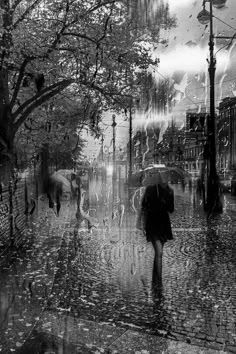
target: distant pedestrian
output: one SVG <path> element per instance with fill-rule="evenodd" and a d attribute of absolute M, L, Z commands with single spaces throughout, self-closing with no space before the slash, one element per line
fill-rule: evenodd
<path fill-rule="evenodd" d="M 162 261 L 163 247 L 166 241 L 173 239 L 169 214 L 174 211 L 174 194 L 172 189 L 168 185 L 168 183 L 164 183 L 159 172 L 154 174 L 149 176 L 144 179 L 143 184 L 146 188 L 142 200 L 140 214 L 138 218 L 137 227 L 143 229 L 145 233 L 148 242 L 152 242 L 155 253 L 153 269 L 153 280 L 154 284 L 162 285 Z"/>
<path fill-rule="evenodd" d="M 204 177 L 202 174 L 197 180 L 196 189 L 197 196 L 198 195 L 201 197 L 205 198 L 205 192 Z"/>

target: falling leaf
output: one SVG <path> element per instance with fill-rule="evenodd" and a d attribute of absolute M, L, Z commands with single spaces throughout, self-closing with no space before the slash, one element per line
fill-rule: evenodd
<path fill-rule="evenodd" d="M 93 344 L 86 344 L 86 347 L 91 348 L 93 347 Z"/>

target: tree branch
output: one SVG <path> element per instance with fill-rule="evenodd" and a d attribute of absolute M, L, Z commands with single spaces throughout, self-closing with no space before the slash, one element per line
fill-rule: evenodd
<path fill-rule="evenodd" d="M 18 20 L 13 24 L 13 28 L 15 29 L 18 25 L 19 23 L 23 21 L 30 12 L 34 10 L 34 8 L 43 0 L 35 0 L 26 10 Z"/>
<path fill-rule="evenodd" d="M 113 4 L 117 3 L 115 2 L 120 2 L 122 1 L 113 0 L 111 1 L 107 1 L 101 2 L 95 6 L 90 8 L 86 13 L 87 14 L 89 14 L 93 12 L 106 5 Z"/>
<path fill-rule="evenodd" d="M 24 122 L 32 111 L 36 109 L 36 108 L 40 106 L 45 102 L 59 93 L 64 89 L 70 85 L 73 81 L 71 80 L 64 80 L 63 85 L 61 82 L 61 85 L 56 87 L 45 94 L 37 97 L 37 98 L 34 99 L 34 101 L 27 105 L 29 106 L 23 112 L 18 114 L 21 117 L 13 124 L 13 128 L 15 131 L 15 133 Z M 34 96 L 35 97 L 38 95 Z"/>
<path fill-rule="evenodd" d="M 12 6 L 11 9 L 12 12 L 14 12 L 16 8 L 22 1 L 23 0 L 15 0 L 15 1 Z"/>
<path fill-rule="evenodd" d="M 79 145 L 80 140 L 80 136 L 78 135 L 75 147 L 72 149 L 72 153 L 73 155 L 76 151 Z"/>
<path fill-rule="evenodd" d="M 110 13 L 107 17 L 105 21 L 104 31 L 102 36 L 98 39 L 96 51 L 96 62 L 95 71 L 93 77 L 94 79 L 94 81 L 97 75 L 98 69 L 99 53 L 100 42 L 106 37 L 108 25 L 109 21 L 113 11 L 113 9 L 112 7 Z"/>
<path fill-rule="evenodd" d="M 69 11 L 69 4 L 68 0 L 67 1 L 66 6 L 64 19 L 63 21 L 63 25 L 60 31 L 56 34 L 56 38 L 55 39 L 48 50 L 46 55 L 48 55 L 55 50 L 57 45 L 60 41 L 60 39 L 68 25 L 66 25 L 68 15 Z"/>
<path fill-rule="evenodd" d="M 88 83 L 84 82 L 82 84 L 93 89 L 98 92 L 107 99 L 110 99 L 113 103 L 118 104 L 120 104 L 120 100 L 119 102 L 118 98 L 130 99 L 129 100 L 133 97 L 132 96 L 131 94 L 121 94 L 117 92 L 105 91 L 104 89 L 93 83 Z"/>
<path fill-rule="evenodd" d="M 72 36 L 82 38 L 92 42 L 92 43 L 97 44 L 97 42 L 93 39 L 89 37 L 86 35 L 73 32 L 66 32 L 62 34 L 64 35 L 62 36 Z"/>
<path fill-rule="evenodd" d="M 25 58 L 20 68 L 16 84 L 12 97 L 10 104 L 10 108 L 13 108 L 14 105 L 20 88 L 21 83 L 23 79 L 25 71 L 25 69 L 30 60 L 34 59 L 33 58 L 33 57 L 31 58 Z"/>
<path fill-rule="evenodd" d="M 106 37 L 108 25 L 110 19 L 112 15 L 113 9 L 113 8 L 112 6 L 110 13 L 107 17 L 105 21 L 104 31 L 103 34 L 98 41 L 99 44 L 105 37 Z"/>
<path fill-rule="evenodd" d="M 71 84 L 75 80 L 71 79 L 65 79 L 49 86 L 42 90 L 38 93 L 23 103 L 13 114 L 13 120 L 15 121 L 18 116 L 22 114 L 25 109 L 27 109 L 27 107 L 40 99 L 45 95 L 53 91 L 53 90 L 62 88 L 63 89 Z"/>

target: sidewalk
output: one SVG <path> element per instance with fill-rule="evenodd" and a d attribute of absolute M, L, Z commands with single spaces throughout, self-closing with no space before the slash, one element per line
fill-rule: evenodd
<path fill-rule="evenodd" d="M 55 274 L 57 261 L 62 239 L 65 231 L 69 226 L 73 211 L 67 202 L 63 202 L 61 217 L 57 218 L 52 210 L 48 208 L 46 201 L 39 200 L 38 209 L 30 223 L 26 233 L 26 241 L 23 247 L 12 252 L 8 249 L 8 260 L 6 253 L 2 255 L 0 281 L 1 285 L 0 292 L 0 316 L 1 320 L 0 327 L 0 352 L 5 353 L 10 353 L 15 352 L 17 348 L 21 347 L 34 328 L 43 311 L 52 288 Z"/>
<path fill-rule="evenodd" d="M 118 327 L 112 322 L 103 323 L 85 319 L 81 316 L 73 317 L 69 308 L 63 308 L 57 307 L 50 311 L 47 307 L 48 300 L 52 294 L 52 289 L 56 272 L 61 268 L 58 262 L 59 251 L 63 253 L 63 257 L 68 257 L 62 246 L 62 240 L 69 246 L 69 236 L 64 236 L 68 233 L 73 233 L 73 226 L 75 211 L 71 205 L 63 203 L 61 217 L 57 218 L 51 210 L 45 207 L 45 203 L 41 202 L 36 220 L 28 231 L 28 245 L 22 253 L 18 252 L 2 270 L 0 278 L 0 297 L 1 301 L 0 312 L 1 323 L 0 328 L 0 352 L 6 354 L 12 353 L 27 354 L 45 353 L 49 354 L 100 353 L 122 353 L 146 354 L 150 353 L 171 354 L 203 354 L 230 353 L 223 350 L 205 348 L 191 344 L 191 338 L 186 338 L 186 343 L 179 337 L 179 341 L 166 338 L 166 331 L 160 331 L 160 336 L 147 334 L 138 330 L 135 326 Z M 56 300 L 51 298 L 52 302 Z"/>
<path fill-rule="evenodd" d="M 194 346 L 187 343 L 175 341 L 161 337 L 145 334 L 141 332 L 117 327 L 111 324 L 103 323 L 98 323 L 81 319 L 77 319 L 68 315 L 45 311 L 38 322 L 36 330 L 32 334 L 31 338 L 18 352 L 18 354 L 39 353 L 54 353 L 73 354 L 77 353 L 86 354 L 92 353 L 121 354 L 131 353 L 136 354 L 208 354 L 226 353 L 226 352 Z"/>

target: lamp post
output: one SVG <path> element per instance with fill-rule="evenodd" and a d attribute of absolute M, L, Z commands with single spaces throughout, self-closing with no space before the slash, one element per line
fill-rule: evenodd
<path fill-rule="evenodd" d="M 113 140 L 112 138 L 113 142 L 113 178 L 115 177 L 116 171 L 116 140 L 115 142 L 116 138 L 116 133 L 115 129 L 117 124 L 115 119 L 116 117 L 114 113 L 112 116 L 112 120 L 113 136 Z"/>
<path fill-rule="evenodd" d="M 222 205 L 219 198 L 219 178 L 217 174 L 216 163 L 216 127 L 215 104 L 215 80 L 216 60 L 214 54 L 214 45 L 213 22 L 213 6 L 220 8 L 224 6 L 227 0 L 203 0 L 203 10 L 198 14 L 197 18 L 200 23 L 205 25 L 209 22 L 209 28 L 210 32 L 209 37 L 209 58 L 208 62 L 209 64 L 208 68 L 210 85 L 210 113 L 207 119 L 207 127 L 208 149 L 208 164 L 207 187 L 207 194 L 206 209 L 211 212 L 222 212 Z M 209 1 L 209 13 L 205 8 L 205 3 Z"/>
<path fill-rule="evenodd" d="M 130 103 L 129 112 L 129 178 L 131 178 L 132 174 L 132 150 L 133 146 L 132 141 L 132 135 L 133 131 L 132 122 L 132 106 Z"/>
<path fill-rule="evenodd" d="M 104 136 L 102 133 L 101 144 L 101 155 L 102 165 L 104 161 Z"/>
<path fill-rule="evenodd" d="M 113 148 L 112 159 L 113 163 L 112 174 L 112 213 L 114 213 L 115 198 L 116 190 L 115 185 L 116 187 L 116 126 L 117 124 L 115 118 L 116 120 L 116 117 L 114 113 L 112 116 L 113 140 L 112 138 L 113 144 Z"/>

